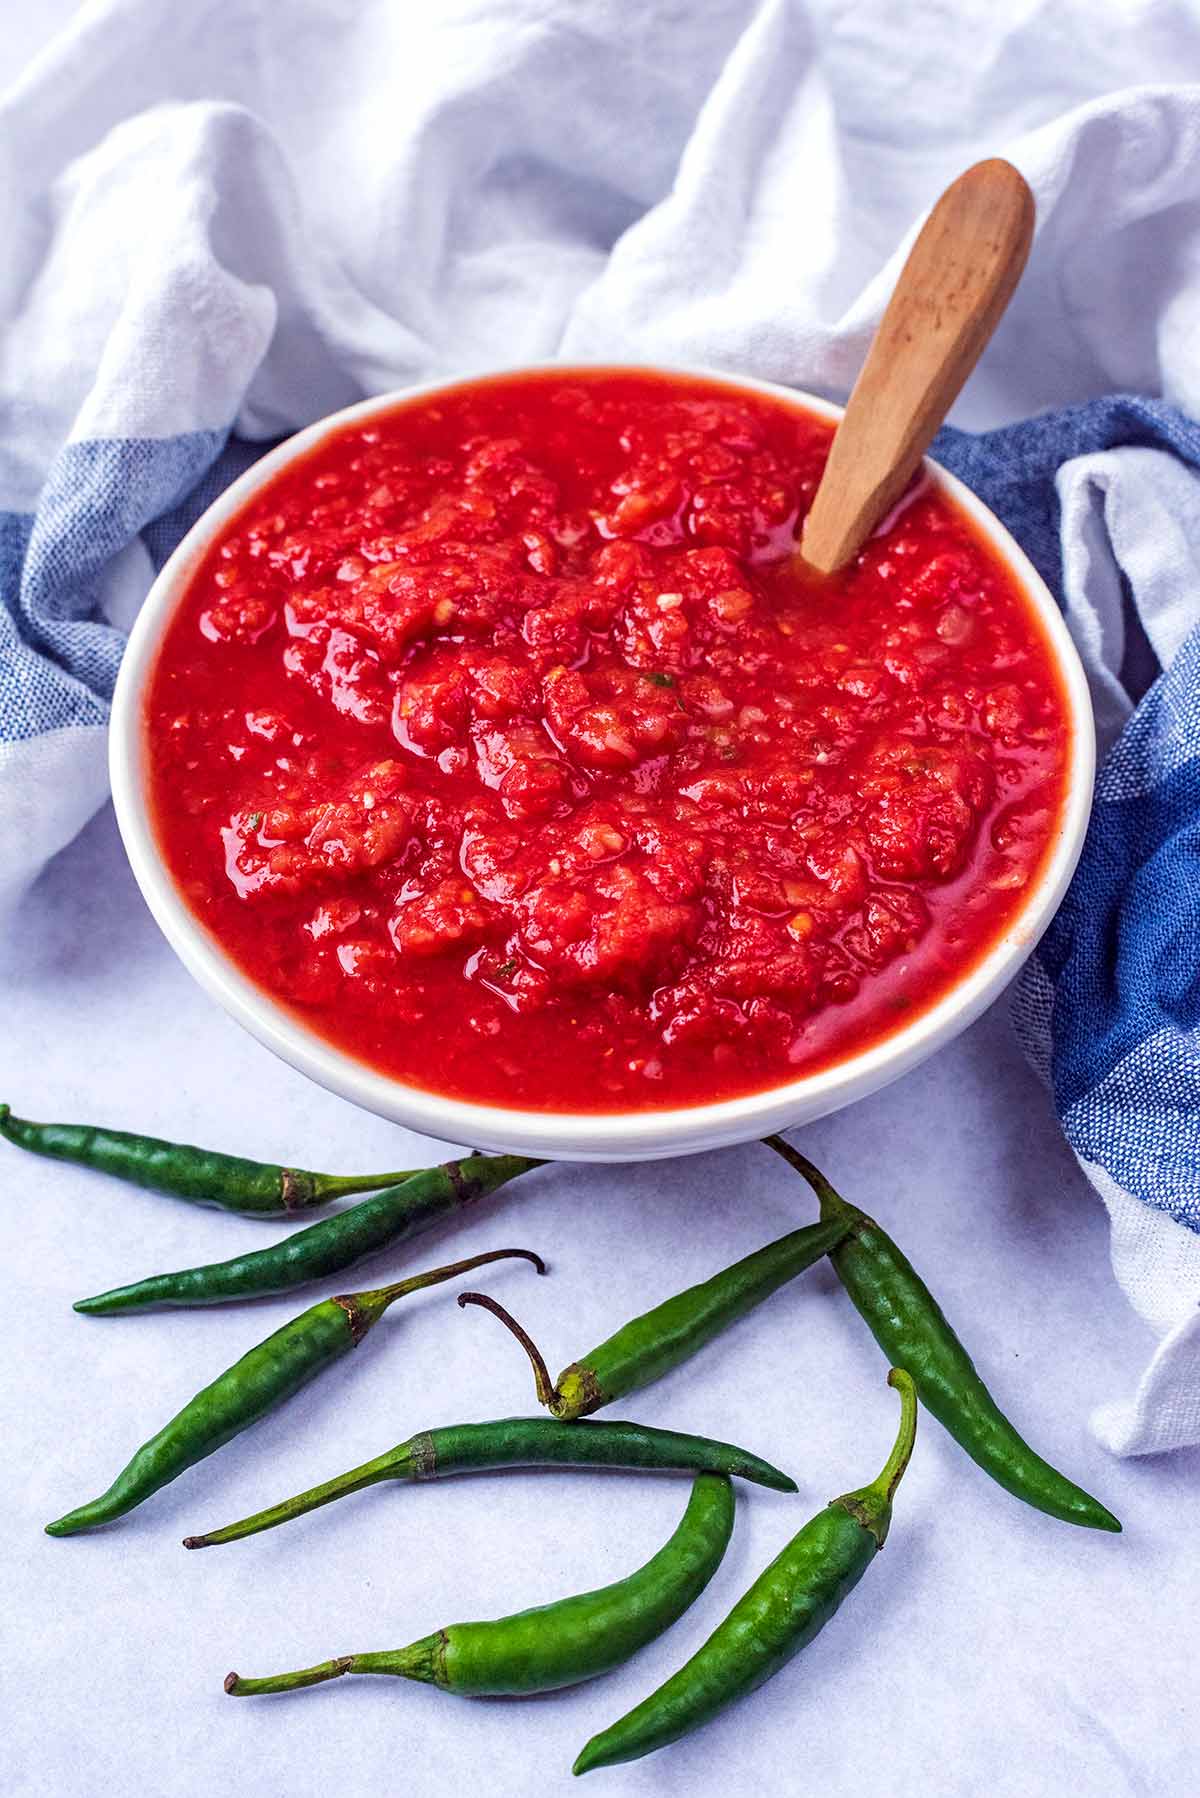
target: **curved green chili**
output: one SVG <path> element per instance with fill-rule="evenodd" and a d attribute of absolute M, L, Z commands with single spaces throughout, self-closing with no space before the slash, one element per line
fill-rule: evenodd
<path fill-rule="evenodd" d="M 118 1314 L 135 1310 L 196 1306 L 263 1296 L 327 1278 L 400 1241 L 426 1231 L 446 1215 L 472 1203 L 540 1163 L 527 1157 L 478 1155 L 419 1172 L 399 1186 L 382 1191 L 343 1212 L 295 1232 L 279 1243 L 223 1261 L 154 1276 L 76 1302 L 74 1309 L 88 1315 Z"/>
<path fill-rule="evenodd" d="M 633 1469 L 706 1471 L 738 1477 L 781 1491 L 796 1492 L 795 1481 L 767 1461 L 725 1442 L 624 1421 L 579 1421 L 566 1427 L 549 1418 L 534 1417 L 447 1426 L 422 1432 L 385 1453 L 300 1494 L 222 1528 L 184 1539 L 184 1547 L 194 1549 L 226 1543 L 270 1529 L 351 1493 L 386 1480 L 413 1482 L 478 1471 L 553 1465 L 569 1467 L 596 1466 Z"/>
<path fill-rule="evenodd" d="M 336 1176 L 256 1161 L 143 1135 L 90 1126 L 35 1122 L 14 1116 L 8 1104 L 0 1104 L 0 1135 L 25 1150 L 99 1171 L 139 1186 L 201 1204 L 250 1215 L 289 1214 L 325 1204 L 337 1198 L 397 1185 L 410 1179 L 418 1169 L 363 1176 Z"/>
<path fill-rule="evenodd" d="M 895 1445 L 880 1475 L 869 1486 L 835 1499 L 806 1525 L 758 1578 L 704 1644 L 676 1674 L 621 1719 L 588 1741 L 573 1765 L 576 1774 L 642 1757 L 688 1734 L 770 1679 L 818 1634 L 861 1578 L 888 1535 L 894 1493 L 911 1455 L 916 1425 L 916 1399 L 912 1381 L 905 1372 L 893 1369 L 888 1381 L 901 1392 L 902 1417 Z"/>
<path fill-rule="evenodd" d="M 843 1224 L 846 1237 L 830 1256 L 840 1280 L 889 1361 L 910 1372 L 922 1402 L 966 1452 L 1001 1486 L 1030 1505 L 1058 1519 L 1086 1527 L 1120 1532 L 1121 1524 L 1105 1507 L 1034 1452 L 1000 1410 L 931 1292 L 895 1243 L 874 1220 L 842 1198 L 809 1159 L 777 1136 L 765 1142 L 803 1175 L 818 1196 L 823 1219 Z"/>
<path fill-rule="evenodd" d="M 723 1557 L 734 1523 L 734 1496 L 726 1477 L 702 1472 L 695 1480 L 684 1518 L 666 1545 L 640 1569 L 613 1585 L 534 1608 L 494 1621 L 453 1624 L 398 1650 L 347 1655 L 303 1670 L 260 1679 L 244 1679 L 232 1672 L 225 1679 L 225 1692 L 240 1696 L 286 1691 L 321 1683 L 348 1673 L 377 1673 L 426 1682 L 463 1696 L 516 1695 L 554 1690 L 595 1677 L 624 1662 L 672 1625 L 703 1591 Z"/>
<path fill-rule="evenodd" d="M 500 1318 L 523 1345 L 533 1365 L 537 1398 L 555 1417 L 566 1421 L 582 1417 L 662 1377 L 836 1246 L 846 1233 L 846 1223 L 821 1221 L 791 1232 L 700 1283 L 681 1292 L 629 1322 L 582 1359 L 569 1365 L 552 1386 L 544 1360 L 530 1338 L 502 1306 L 480 1294 L 459 1294 L 459 1304 L 479 1304 Z"/>
<path fill-rule="evenodd" d="M 541 1274 L 546 1270 L 540 1258 L 528 1250 L 506 1249 L 483 1253 L 378 1289 L 335 1297 L 310 1307 L 256 1346 L 188 1402 L 166 1426 L 140 1448 L 104 1493 L 45 1527 L 47 1534 L 64 1537 L 120 1517 L 283 1403 L 358 1344 L 393 1302 L 411 1292 L 450 1279 L 484 1264 L 515 1257 L 530 1260 Z"/>

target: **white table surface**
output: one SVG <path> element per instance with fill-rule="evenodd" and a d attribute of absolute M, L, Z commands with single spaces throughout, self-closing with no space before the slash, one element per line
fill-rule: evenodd
<path fill-rule="evenodd" d="M 90 1320 L 71 1314 L 71 1299 L 143 1273 L 215 1258 L 274 1239 L 280 1226 L 199 1209 L 0 1147 L 8 1364 L 0 1389 L 0 1438 L 6 1450 L 0 1788 L 8 1798 L 83 1798 L 118 1789 L 173 1798 L 226 1791 L 268 1798 L 405 1789 L 424 1798 L 468 1782 L 501 1796 L 567 1792 L 576 1750 L 680 1664 L 808 1514 L 877 1471 L 896 1423 L 882 1359 L 826 1267 L 813 1270 L 688 1366 L 620 1408 L 644 1421 L 738 1439 L 796 1474 L 799 1498 L 743 1489 L 733 1543 L 708 1592 L 670 1633 L 603 1682 L 525 1703 L 457 1700 L 426 1687 L 361 1678 L 286 1697 L 233 1703 L 220 1688 L 230 1666 L 251 1675 L 410 1640 L 450 1621 L 495 1615 L 607 1582 L 639 1565 L 674 1528 L 688 1491 L 683 1477 L 517 1472 L 366 1492 L 267 1536 L 192 1555 L 179 1541 L 350 1466 L 425 1426 L 532 1410 L 525 1360 L 490 1317 L 456 1310 L 451 1286 L 399 1305 L 356 1354 L 278 1413 L 117 1524 L 88 1537 L 51 1541 L 40 1525 L 103 1488 L 134 1448 L 204 1383 L 306 1302 L 299 1295 L 211 1311 Z M 1144 1353 L 1143 1330 L 1111 1282 L 1102 1212 L 1063 1147 L 1045 1097 L 1020 1058 L 1001 1008 L 903 1083 L 803 1133 L 804 1147 L 894 1231 L 945 1302 L 1000 1396 L 1042 1450 L 1106 1499 L 1127 1525 L 1119 1539 L 1075 1530 L 1035 1514 L 995 1488 L 926 1419 L 886 1552 L 822 1638 L 768 1687 L 691 1741 L 635 1766 L 592 1775 L 598 1790 L 621 1794 L 859 1793 L 1183 1798 L 1197 1789 L 1193 1648 L 1200 1597 L 1195 1535 L 1200 1454 L 1118 1465 L 1088 1439 L 1083 1420 Z M 314 1088 L 251 1041 L 199 992 L 159 938 L 128 873 L 109 812 L 51 867 L 23 907 L 0 958 L 0 1095 L 30 1115 L 96 1119 L 337 1171 L 408 1164 L 423 1145 Z M 765 1150 L 752 1146 L 684 1163 L 540 1171 L 468 1218 L 374 1264 L 380 1279 L 493 1245 L 528 1244 L 553 1264 L 544 1282 L 514 1265 L 475 1279 L 516 1308 L 557 1369 L 633 1314 L 812 1215 L 808 1191 Z"/>
<path fill-rule="evenodd" d="M 274 1239 L 279 1227 L 202 1211 L 0 1147 L 0 1235 L 8 1308 L 0 1429 L 8 1467 L 0 1546 L 0 1791 L 8 1798 L 84 1798 L 119 1790 L 160 1798 L 456 1791 L 461 1781 L 503 1798 L 567 1791 L 576 1750 L 678 1666 L 807 1515 L 877 1471 L 896 1422 L 881 1358 L 826 1268 L 815 1270 L 690 1365 L 620 1408 L 643 1421 L 736 1438 L 795 1472 L 799 1498 L 743 1488 L 734 1540 L 708 1592 L 668 1635 L 603 1682 L 539 1700 L 466 1702 L 402 1682 L 347 1680 L 314 1692 L 233 1704 L 220 1689 L 227 1668 L 263 1673 L 360 1648 L 396 1646 L 449 1621 L 497 1614 L 606 1582 L 638 1566 L 673 1529 L 687 1496 L 683 1477 L 517 1472 L 365 1493 L 268 1536 L 190 1556 L 178 1540 L 336 1472 L 431 1424 L 531 1410 L 527 1368 L 492 1319 L 456 1310 L 450 1288 L 416 1297 L 320 1383 L 120 1523 L 92 1536 L 52 1542 L 40 1525 L 105 1486 L 130 1452 L 201 1385 L 317 1293 L 213 1311 L 90 1321 L 71 1314 L 71 1299 L 141 1273 L 218 1257 Z M 1076 1531 L 1027 1511 L 989 1484 L 926 1419 L 887 1551 L 821 1639 L 766 1689 L 687 1743 L 633 1766 L 591 1776 L 600 1793 L 911 1798 L 1192 1798 L 1199 1745 L 1193 1660 L 1200 1582 L 1195 1540 L 1200 1453 L 1117 1465 L 1086 1437 L 1086 1413 L 1143 1362 L 1148 1337 L 1110 1279 L 1103 1214 L 1061 1142 L 1045 1096 L 1019 1057 L 1001 1006 L 937 1059 L 885 1093 L 805 1132 L 804 1147 L 899 1236 L 957 1321 L 999 1395 L 1041 1449 L 1099 1492 L 1126 1522 L 1120 1539 Z M 248 1039 L 198 992 L 156 933 L 129 874 L 108 812 L 47 873 L 0 944 L 0 1095 L 32 1115 L 90 1118 L 336 1170 L 407 1165 L 418 1142 L 315 1089 Z M 557 1368 L 633 1314 L 813 1214 L 808 1193 L 766 1151 L 752 1147 L 675 1165 L 541 1172 L 469 1218 L 373 1265 L 354 1285 L 501 1243 L 535 1246 L 554 1264 L 544 1283 L 513 1266 L 478 1281 L 518 1309 Z M 8 21 L 0 45 L 0 86 L 75 8 L 73 0 L 46 0 Z"/>

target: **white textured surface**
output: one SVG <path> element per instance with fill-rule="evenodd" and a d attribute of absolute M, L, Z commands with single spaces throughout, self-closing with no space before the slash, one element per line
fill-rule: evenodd
<path fill-rule="evenodd" d="M 0 1670 L 4 1798 L 85 1798 L 116 1789 L 180 1798 L 225 1791 L 271 1798 L 406 1789 L 420 1798 L 481 1783 L 498 1798 L 570 1791 L 569 1764 L 583 1742 L 676 1668 L 807 1515 L 878 1469 L 896 1421 L 881 1357 L 826 1269 L 815 1270 L 691 1364 L 619 1409 L 642 1420 L 737 1438 L 795 1473 L 799 1498 L 746 1490 L 727 1560 L 694 1611 L 626 1668 L 584 1689 L 527 1703 L 459 1701 L 425 1688 L 363 1679 L 285 1698 L 232 1702 L 220 1690 L 224 1672 L 263 1673 L 358 1648 L 397 1646 L 446 1622 L 504 1612 L 608 1581 L 635 1567 L 673 1530 L 687 1492 L 680 1478 L 567 1473 L 507 1474 L 365 1493 L 264 1537 L 189 1556 L 178 1541 L 343 1469 L 428 1425 L 532 1409 L 525 1361 L 491 1317 L 458 1312 L 451 1287 L 399 1304 L 350 1361 L 117 1525 L 91 1536 L 52 1542 L 40 1525 L 105 1486 L 129 1453 L 201 1385 L 315 1294 L 203 1312 L 84 1320 L 69 1301 L 120 1280 L 274 1240 L 278 1226 L 211 1213 L 0 1147 L 0 1255 L 10 1275 L 0 1430 L 7 1462 Z M 1200 1452 L 1114 1463 L 1086 1434 L 1087 1413 L 1151 1347 L 1151 1333 L 1113 1292 L 1103 1214 L 1063 1145 L 1044 1096 L 997 1012 L 900 1085 L 804 1132 L 804 1147 L 895 1232 L 946 1304 L 997 1391 L 1038 1446 L 1111 1503 L 1127 1530 L 1113 1539 L 1044 1520 L 991 1485 L 926 1419 L 886 1552 L 819 1641 L 767 1688 L 693 1741 L 635 1767 L 589 1776 L 614 1796 L 819 1792 L 825 1798 L 942 1798 L 1191 1798 L 1199 1743 L 1189 1654 L 1200 1597 L 1194 1535 Z M 121 1123 L 337 1170 L 407 1165 L 416 1141 L 316 1090 L 257 1047 L 203 998 L 153 931 L 105 811 L 47 873 L 22 907 L 4 948 L 0 1094 L 28 1111 Z M 489 1246 L 528 1244 L 553 1263 L 544 1282 L 515 1266 L 475 1280 L 516 1309 L 557 1369 L 637 1311 L 813 1215 L 807 1190 L 765 1150 L 752 1147 L 684 1163 L 539 1172 L 469 1220 L 364 1269 L 351 1286 Z"/>
<path fill-rule="evenodd" d="M 1196 105 L 1200 20 L 1186 5 L 1124 6 L 1103 22 L 1085 5 L 926 8 L 937 44 L 914 32 L 909 8 L 765 7 L 703 113 L 674 192 L 605 259 L 606 239 L 664 192 L 697 98 L 751 8 L 658 9 L 663 31 L 687 32 L 694 83 L 645 36 L 637 65 L 670 78 L 640 87 L 615 128 L 607 96 L 629 73 L 578 44 L 577 126 L 543 138 L 525 75 L 482 115 L 487 146 L 529 122 L 532 163 L 448 162 L 481 82 L 470 52 L 479 4 L 433 9 L 446 31 L 417 41 L 410 8 L 343 6 L 334 44 L 316 6 L 239 9 L 261 35 L 230 45 L 212 7 L 147 4 L 84 9 L 117 17 L 41 77 L 4 124 L 32 121 L 9 192 L 15 229 L 45 216 L 24 199 L 82 153 L 102 183 L 107 126 L 164 98 L 246 100 L 274 116 L 285 89 L 267 81 L 270 21 L 303 68 L 304 119 L 329 95 L 354 96 L 347 139 L 287 135 L 310 213 L 292 237 L 338 245 L 364 294 L 340 325 L 323 294 L 319 325 L 337 355 L 351 314 L 355 379 L 377 387 L 415 370 L 547 353 L 580 294 L 573 350 L 722 355 L 734 365 L 838 390 L 851 380 L 902 232 L 964 161 L 1007 146 L 1040 188 L 1046 225 L 1016 313 L 973 384 L 963 422 L 984 423 L 1124 383 L 1195 406 Z M 156 1798 L 406 1791 L 423 1798 L 470 1784 L 506 1798 L 566 1790 L 576 1749 L 678 1665 L 812 1508 L 875 1471 L 894 1425 L 880 1357 L 824 1270 L 773 1302 L 706 1357 L 629 1404 L 639 1418 L 739 1437 L 796 1472 L 801 1497 L 747 1493 L 727 1561 L 694 1611 L 631 1666 L 589 1689 L 524 1704 L 457 1702 L 421 1688 L 359 1681 L 285 1699 L 233 1704 L 219 1690 L 227 1667 L 258 1673 L 357 1647 L 392 1646 L 454 1618 L 500 1613 L 620 1576 L 666 1538 L 683 1506 L 682 1481 L 578 1474 L 509 1475 L 364 1495 L 262 1539 L 187 1557 L 177 1539 L 351 1464 L 427 1424 L 528 1408 L 524 1365 L 490 1319 L 457 1314 L 448 1291 L 400 1307 L 350 1363 L 122 1523 L 95 1537 L 51 1543 L 40 1524 L 100 1488 L 175 1405 L 303 1303 L 303 1297 L 211 1313 L 84 1321 L 68 1302 L 109 1282 L 273 1239 L 276 1227 L 210 1215 L 1 1148 L 0 1236 L 11 1314 L 0 1413 L 10 1484 L 0 1542 L 0 1789 L 7 1798 L 86 1798 L 117 1789 Z M 985 1481 L 931 1424 L 923 1433 L 887 1552 L 820 1642 L 767 1689 L 692 1743 L 595 1781 L 613 1794 L 926 1798 L 1192 1798 L 1199 1741 L 1191 1663 L 1200 1585 L 1193 1546 L 1200 1450 L 1115 1465 L 1087 1438 L 1082 1420 L 1149 1357 L 1155 1338 L 1112 1289 L 1104 1219 L 996 1014 L 898 1087 L 807 1132 L 805 1145 L 901 1236 L 1030 1436 L 1109 1500 L 1128 1526 L 1122 1539 L 1087 1536 L 1028 1513 Z M 345 1169 L 407 1161 L 413 1143 L 312 1088 L 259 1050 L 203 1000 L 154 935 L 104 813 L 29 894 L 3 941 L 0 1092 L 37 1113 L 105 1119 Z M 489 1282 L 538 1332 L 555 1368 L 639 1309 L 810 1215 L 807 1197 L 762 1150 L 665 1167 L 541 1175 L 459 1231 L 377 1264 L 380 1276 L 479 1247 L 524 1240 L 554 1260 L 551 1280 L 498 1271 Z M 478 211 L 489 195 L 523 247 L 514 268 L 497 242 L 465 242 L 448 308 L 422 307 L 421 271 L 442 266 L 439 174 Z M 548 237 L 575 233 L 548 169 L 577 161 L 583 134 L 605 167 L 603 224 L 547 275 Z M 73 9 L 66 0 L 5 18 L 0 79 Z M 299 417 L 270 358 L 244 423 L 264 431 Z M 262 138 L 238 138 L 224 118 L 218 143 L 232 169 L 249 142 L 254 201 L 279 181 Z M 747 123 L 758 202 L 708 179 Z M 418 137 L 411 166 L 362 154 L 404 117 Z M 513 68 L 555 9 L 538 3 L 505 27 Z M 414 104 L 434 67 L 455 74 L 442 112 Z M 7 865 L 42 859 L 8 811 Z M 1060 123 L 1056 116 L 1137 80 L 1173 86 L 1122 95 Z M 187 118 L 177 110 L 154 126 L 188 163 Z M 145 243 L 164 243 L 170 203 L 136 222 Z M 644 155 L 628 127 L 645 117 L 663 153 Z M 1144 1295 L 1144 1260 L 1127 1267 L 1117 1229 L 1118 1273 Z M 367 57 L 393 19 L 398 53 Z M 196 24 L 182 64 L 172 63 L 184 17 Z M 89 802 L 77 780 L 59 834 Z M 1097 603 L 1113 570 L 1099 541 Z M 764 68 L 783 72 L 772 99 L 756 82 Z"/>

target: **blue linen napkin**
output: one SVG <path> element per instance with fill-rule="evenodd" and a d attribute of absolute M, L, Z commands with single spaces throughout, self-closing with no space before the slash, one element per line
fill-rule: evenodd
<path fill-rule="evenodd" d="M 1018 1027 L 1030 1057 L 1049 1075 L 1062 1128 L 1081 1161 L 1104 1167 L 1121 1189 L 1200 1232 L 1200 625 L 1151 684 L 1099 768 L 1093 812 L 1081 860 L 1063 904 L 1020 982 L 1014 1002 Z M 1171 452 L 1193 469 L 1200 465 L 1200 425 L 1166 403 L 1130 395 L 1115 395 L 977 435 L 946 427 L 933 448 L 938 459 L 971 487 L 1008 526 L 1055 594 L 1062 595 L 1062 552 L 1056 477 L 1060 468 L 1079 457 L 1132 446 Z"/>

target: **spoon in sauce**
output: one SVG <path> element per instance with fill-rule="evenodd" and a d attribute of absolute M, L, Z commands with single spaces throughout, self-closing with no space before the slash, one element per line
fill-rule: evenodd
<path fill-rule="evenodd" d="M 1036 215 L 1033 195 L 1021 174 L 1006 160 L 995 158 L 976 163 L 950 185 L 937 201 L 913 245 L 848 401 L 802 533 L 799 555 L 814 569 L 828 575 L 849 561 L 899 498 L 994 331 L 1025 267 Z"/>

